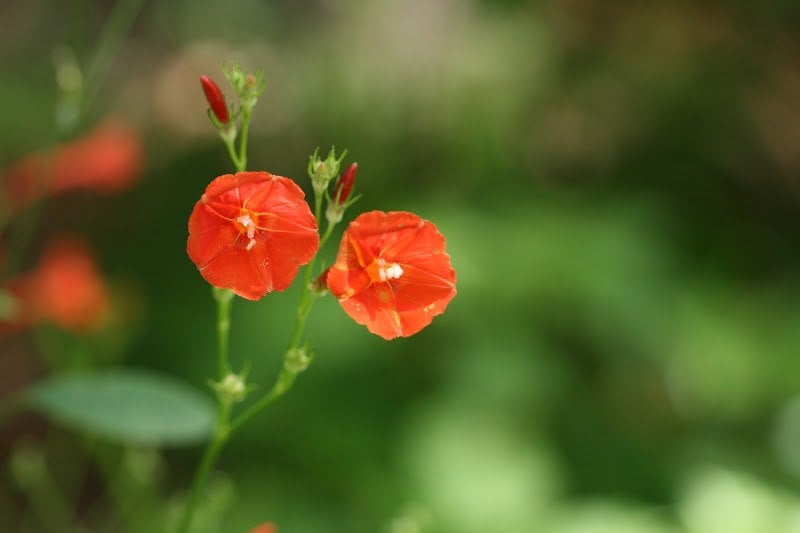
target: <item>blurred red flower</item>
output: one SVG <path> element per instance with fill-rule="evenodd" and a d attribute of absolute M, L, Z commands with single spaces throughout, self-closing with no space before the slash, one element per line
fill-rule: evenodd
<path fill-rule="evenodd" d="M 4 187 L 7 193 L 9 207 L 14 212 L 47 194 L 53 194 L 72 189 L 88 189 L 100 192 L 117 192 L 130 186 L 138 176 L 142 166 L 142 148 L 140 138 L 134 130 L 117 122 L 107 121 L 83 137 L 50 150 L 35 152 L 7 169 L 3 176 Z"/>
<path fill-rule="evenodd" d="M 110 301 L 107 288 L 93 258 L 89 247 L 82 241 L 75 238 L 61 238 L 49 244 L 43 252 L 38 265 L 33 271 L 18 277 L 8 284 L 8 289 L 18 302 L 19 312 L 12 326 L 23 327 L 39 321 L 50 322 L 64 329 L 78 333 L 86 333 L 96 330 L 105 324 L 110 314 Z"/>
<path fill-rule="evenodd" d="M 248 533 L 277 533 L 277 528 L 274 524 L 267 522 L 269 523 L 264 523 L 257 526 L 249 531 Z"/>
<path fill-rule="evenodd" d="M 290 179 L 265 172 L 242 172 L 220 176 L 211 182 L 190 216 L 187 252 L 205 280 L 215 287 L 229 289 L 239 296 L 256 301 L 269 292 L 284 290 L 291 284 L 300 266 L 309 262 L 319 247 L 319 238 L 316 221 L 299 186 Z"/>
<path fill-rule="evenodd" d="M 358 323 L 367 326 L 370 332 L 389 340 L 399 336 L 406 337 L 416 333 L 431 323 L 434 316 L 442 313 L 456 293 L 455 285 L 456 275 L 445 249 L 445 240 L 434 224 L 408 212 L 389 212 L 373 211 L 362 214 L 352 222 L 344 233 L 336 261 L 328 271 L 327 284 L 330 291 L 339 301 L 346 313 Z"/>

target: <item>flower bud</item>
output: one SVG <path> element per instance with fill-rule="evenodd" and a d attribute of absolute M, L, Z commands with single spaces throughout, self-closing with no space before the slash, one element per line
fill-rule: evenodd
<path fill-rule="evenodd" d="M 220 400 L 228 404 L 238 403 L 244 399 L 248 391 L 245 381 L 245 376 L 232 373 L 228 373 L 221 381 L 212 383 L 212 386 L 216 392 Z"/>
<path fill-rule="evenodd" d="M 352 163 L 341 176 L 336 185 L 333 196 L 328 203 L 326 211 L 326 218 L 330 224 L 336 224 L 342 220 L 345 211 L 348 206 L 352 204 L 355 200 L 348 202 L 350 196 L 353 188 L 358 167 L 358 163 Z"/>
<path fill-rule="evenodd" d="M 346 150 L 337 158 L 333 147 L 325 159 L 320 159 L 318 155 L 318 149 L 311 155 L 308 167 L 308 173 L 316 194 L 321 195 L 327 188 L 329 184 L 339 173 L 341 162 L 346 154 Z"/>
<path fill-rule="evenodd" d="M 309 290 L 316 296 L 324 296 L 327 292 L 327 277 L 329 268 L 325 269 L 311 285 Z"/>
<path fill-rule="evenodd" d="M 248 112 L 252 110 L 256 103 L 259 97 L 266 87 L 266 83 L 263 71 L 260 69 L 252 73 L 246 72 L 240 64 L 235 62 L 223 68 L 225 75 L 235 90 L 239 98 L 242 108 Z"/>
<path fill-rule="evenodd" d="M 218 85 L 208 76 L 202 75 L 200 80 L 205 96 L 211 110 L 221 124 L 227 124 L 230 118 L 224 95 Z"/>
<path fill-rule="evenodd" d="M 294 374 L 297 374 L 307 369 L 313 358 L 308 352 L 306 346 L 301 348 L 295 348 L 287 351 L 284 361 L 284 368 L 288 371 Z"/>
<path fill-rule="evenodd" d="M 358 167 L 358 163 L 352 163 L 344 172 L 337 183 L 333 200 L 339 204 L 345 204 L 352 191 Z"/>

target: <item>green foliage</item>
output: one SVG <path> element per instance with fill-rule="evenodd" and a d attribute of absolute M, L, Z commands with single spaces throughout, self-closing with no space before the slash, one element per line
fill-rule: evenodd
<path fill-rule="evenodd" d="M 195 444 L 207 440 L 213 428 L 215 414 L 212 402 L 198 391 L 180 382 L 150 373 L 127 370 L 105 373 L 56 376 L 34 385 L 24 394 L 25 403 L 56 421 L 77 429 L 117 441 L 132 444 L 152 444 L 172 446 Z"/>
<path fill-rule="evenodd" d="M 265 69 L 270 81 L 252 126 L 249 165 L 292 177 L 310 193 L 304 165 L 314 146 L 344 146 L 359 168 L 360 210 L 411 210 L 434 222 L 447 238 L 460 291 L 444 314 L 414 338 L 383 342 L 352 322 L 330 296 L 316 302 L 307 327 L 317 357 L 289 394 L 241 431 L 221 457 L 223 497 L 211 495 L 203 508 L 206 529 L 241 532 L 269 519 L 283 531 L 339 533 L 530 533 L 715 533 L 792 531 L 800 511 L 800 221 L 797 58 L 800 19 L 791 0 L 756 2 L 561 2 L 545 7 L 510 0 L 313 3 L 242 2 L 234 9 L 217 1 L 148 3 L 135 42 L 107 85 L 110 111 L 135 113 L 148 137 L 147 169 L 136 189 L 117 196 L 76 195 L 51 199 L 41 239 L 66 229 L 91 237 L 106 273 L 125 281 L 139 312 L 123 364 L 163 371 L 197 384 L 214 375 L 214 310 L 205 284 L 185 254 L 186 218 L 208 181 L 232 169 L 205 118 L 196 75 L 230 57 Z M 64 17 L 40 14 L 33 29 L 19 23 L 0 48 L 12 64 L 0 81 L 1 105 L 10 126 L 0 133 L 6 163 L 39 146 L 48 128 L 53 90 L 43 67 L 50 59 L 49 37 Z M 236 301 L 231 322 L 231 367 L 253 362 L 248 381 L 265 390 L 279 371 L 299 294 L 298 285 L 257 302 Z M 170 431 L 185 421 L 167 402 L 149 405 L 91 378 L 85 388 L 43 384 L 40 408 L 54 418 L 128 443 L 143 438 L 118 411 L 148 407 Z M 187 486 L 198 451 L 169 451 L 169 485 Z M 1 515 L 14 516 L 17 493 L 0 500 Z M 337 243 L 335 234 L 317 265 L 331 264 Z"/>

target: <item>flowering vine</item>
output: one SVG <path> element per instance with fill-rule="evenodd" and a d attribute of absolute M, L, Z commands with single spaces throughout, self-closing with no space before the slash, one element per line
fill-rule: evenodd
<path fill-rule="evenodd" d="M 230 104 L 217 84 L 207 76 L 199 77 L 209 108 L 207 113 L 226 147 L 237 173 L 222 175 L 212 180 L 192 210 L 188 225 L 187 253 L 211 288 L 217 304 L 218 378 L 212 384 L 218 400 L 217 426 L 198 467 L 184 511 L 177 528 L 180 533 L 188 530 L 213 463 L 232 434 L 291 388 L 297 376 L 309 366 L 314 355 L 309 342 L 304 340 L 305 325 L 315 300 L 329 291 L 350 317 L 384 339 L 411 336 L 430 324 L 433 318 L 443 312 L 456 293 L 456 276 L 445 248 L 445 238 L 433 224 L 412 213 L 373 211 L 359 215 L 344 231 L 335 263 L 318 271 L 315 265 L 317 255 L 359 196 L 353 196 L 358 165 L 353 162 L 340 173 L 346 151 L 337 155 L 333 149 L 322 159 L 316 150 L 310 157 L 307 169 L 314 194 L 313 208 L 306 202 L 304 193 L 293 180 L 264 171 L 247 171 L 247 142 L 251 113 L 265 87 L 263 72 L 247 73 L 235 62 L 223 70 L 238 99 L 238 107 Z M 272 387 L 236 415 L 233 408 L 248 396 L 247 370 L 234 374 L 228 361 L 228 338 L 230 330 L 230 307 L 235 295 L 252 301 L 289 287 L 304 264 L 305 268 L 295 322 L 280 371 Z"/>

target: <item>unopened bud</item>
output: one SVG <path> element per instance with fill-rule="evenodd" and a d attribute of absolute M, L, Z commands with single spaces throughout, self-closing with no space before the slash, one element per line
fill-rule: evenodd
<path fill-rule="evenodd" d="M 248 391 L 243 376 L 229 372 L 220 382 L 213 383 L 213 387 L 222 401 L 230 404 L 239 402 L 244 399 Z"/>
<path fill-rule="evenodd" d="M 352 163 L 344 172 L 337 183 L 334 196 L 333 198 L 336 203 L 345 204 L 351 193 L 353 188 L 358 167 L 358 163 Z"/>
<path fill-rule="evenodd" d="M 221 124 L 227 124 L 230 118 L 228 109 L 224 95 L 218 85 L 208 76 L 202 75 L 200 80 L 205 96 L 211 110 Z"/>
<path fill-rule="evenodd" d="M 246 72 L 239 63 L 235 62 L 224 67 L 224 72 L 227 78 L 236 91 L 243 109 L 248 112 L 252 110 L 256 103 L 259 97 L 266 87 L 266 83 L 263 71 L 259 69 L 252 73 Z"/>
<path fill-rule="evenodd" d="M 326 190 L 330 182 L 338 176 L 341 162 L 346 154 L 346 150 L 337 158 L 335 152 L 333 147 L 324 159 L 319 159 L 317 148 L 310 158 L 308 169 L 309 176 L 316 194 L 319 195 L 323 194 Z"/>
<path fill-rule="evenodd" d="M 328 203 L 326 211 L 326 218 L 330 224 L 337 224 L 342 220 L 345 210 L 356 200 L 348 201 L 352 192 L 358 167 L 358 163 L 352 163 L 344 172 L 338 181 L 334 190 L 334 194 Z"/>
<path fill-rule="evenodd" d="M 325 269 L 311 285 L 310 288 L 311 293 L 317 296 L 324 296 L 327 292 L 327 277 L 330 267 Z"/>
<path fill-rule="evenodd" d="M 306 347 L 297 348 L 287 351 L 284 361 L 284 366 L 286 370 L 294 374 L 299 373 L 307 369 L 311 362 L 312 358 L 308 353 Z"/>

